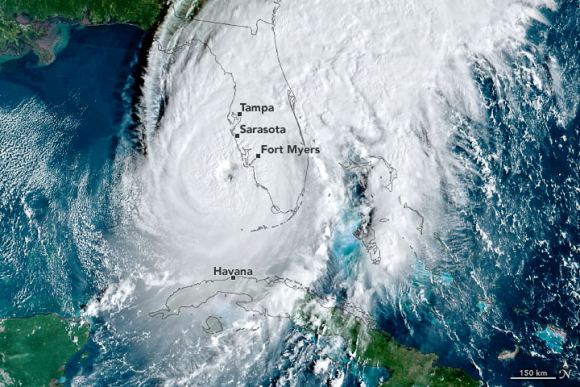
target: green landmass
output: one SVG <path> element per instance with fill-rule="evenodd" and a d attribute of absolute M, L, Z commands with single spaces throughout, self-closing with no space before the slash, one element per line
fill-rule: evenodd
<path fill-rule="evenodd" d="M 46 20 L 50 18 L 57 17 L 81 21 L 86 15 L 90 22 L 95 24 L 115 22 L 136 24 L 144 29 L 151 27 L 155 21 L 161 9 L 162 2 L 158 0 L 3 0 L 0 6 L 0 12 L 10 19 L 14 19 L 17 14 L 25 14 L 34 20 Z"/>
<path fill-rule="evenodd" d="M 4 45 L 17 45 L 20 39 L 24 39 L 29 40 L 34 38 L 33 30 L 29 29 L 23 28 L 18 24 L 14 18 L 9 18 L 4 14 L 0 12 L 0 42 L 3 42 Z M 0 44 L 0 48 L 3 46 Z M 1 4 L 0 7 L 1 10 Z"/>
<path fill-rule="evenodd" d="M 479 386 L 480 382 L 473 379 L 467 374 L 463 370 L 435 365 L 438 358 L 436 354 L 425 354 L 415 349 L 406 347 L 398 343 L 390 336 L 384 332 L 372 329 L 368 334 L 368 341 L 363 345 L 361 359 L 373 365 L 387 368 L 391 376 L 389 380 L 383 385 L 388 386 L 427 386 L 436 387 L 459 386 L 464 387 Z"/>
<path fill-rule="evenodd" d="M 0 385 L 31 386 L 47 386 L 52 384 L 64 374 L 64 367 L 68 360 L 83 347 L 88 338 L 89 332 L 88 324 L 64 319 L 55 315 L 40 315 L 31 317 L 0 320 Z"/>
<path fill-rule="evenodd" d="M 460 369 L 437 365 L 438 355 L 431 353 L 425 354 L 416 349 L 404 346 L 387 333 L 370 326 L 366 320 L 353 315 L 338 307 L 325 310 L 319 307 L 316 302 L 308 301 L 300 306 L 293 320 L 306 329 L 327 336 L 338 335 L 345 339 L 350 351 L 360 363 L 375 367 L 381 367 L 388 370 L 390 377 L 383 385 L 400 387 L 409 386 L 454 387 L 479 387 L 482 383 L 476 380 Z"/>
<path fill-rule="evenodd" d="M 50 42 L 39 44 L 39 40 L 47 37 L 54 40 L 50 35 L 51 26 L 65 19 L 70 22 L 87 24 L 124 23 L 134 24 L 145 30 L 151 28 L 159 16 L 163 6 L 163 0 L 1 0 L 0 5 L 0 56 L 9 56 L 18 57 L 31 50 L 37 52 L 46 50 Z"/>

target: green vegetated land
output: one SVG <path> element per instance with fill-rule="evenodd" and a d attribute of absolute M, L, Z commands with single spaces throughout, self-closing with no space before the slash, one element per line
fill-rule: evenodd
<path fill-rule="evenodd" d="M 438 358 L 436 354 L 425 354 L 397 343 L 392 337 L 385 333 L 372 329 L 368 334 L 367 342 L 363 344 L 361 359 L 370 364 L 387 368 L 391 376 L 384 386 L 420 386 L 441 387 L 456 386 L 461 387 L 480 386 L 480 382 L 473 379 L 462 370 L 448 367 L 436 366 L 435 363 Z"/>
<path fill-rule="evenodd" d="M 391 377 L 382 385 L 399 387 L 414 386 L 447 387 L 473 387 L 480 386 L 481 382 L 474 379 L 464 371 L 460 369 L 437 365 L 438 355 L 431 353 L 423 353 L 413 348 L 407 347 L 399 343 L 387 333 L 369 326 L 362 320 L 350 315 L 341 309 L 336 307 L 327 312 L 321 313 L 321 308 L 315 307 L 309 302 L 299 308 L 296 319 L 297 323 L 307 329 L 322 335 L 337 335 L 343 337 L 349 346 L 350 352 L 354 354 L 357 361 L 370 366 L 385 368 Z"/>
<path fill-rule="evenodd" d="M 0 50 L 9 45 L 18 45 L 20 41 L 29 41 L 35 38 L 36 35 L 32 29 L 28 28 L 23 28 L 18 24 L 14 18 L 10 18 L 8 17 L 0 11 Z M 0 4 L 0 9 L 2 7 Z"/>
<path fill-rule="evenodd" d="M 40 315 L 31 317 L 0 320 L 0 385 L 33 386 L 47 386 L 52 384 L 63 375 L 64 367 L 68 360 L 83 347 L 88 338 L 89 332 L 88 324 L 79 322 L 72 322 L 55 315 Z"/>
<path fill-rule="evenodd" d="M 3 0 L 0 9 L 3 14 L 12 18 L 18 14 L 24 13 L 36 20 L 44 20 L 53 17 L 61 17 L 73 20 L 81 20 L 86 14 L 92 23 L 105 23 L 113 21 L 130 23 L 134 23 L 144 28 L 150 27 L 156 19 L 160 10 L 161 4 L 161 0 Z"/>
<path fill-rule="evenodd" d="M 34 40 L 43 36 L 48 28 L 42 22 L 57 17 L 79 22 L 83 20 L 92 24 L 97 24 L 114 22 L 135 24 L 145 30 L 151 27 L 157 18 L 162 7 L 162 0 L 1 0 L 0 5 L 0 53 L 10 48 L 15 51 L 14 46 L 22 45 L 27 46 L 33 45 Z"/>

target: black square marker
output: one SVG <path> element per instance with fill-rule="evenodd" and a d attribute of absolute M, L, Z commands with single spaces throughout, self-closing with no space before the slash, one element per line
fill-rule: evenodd
<path fill-rule="evenodd" d="M 235 135 L 235 138 L 239 138 L 240 136 L 237 132 Z"/>
<path fill-rule="evenodd" d="M 260 154 L 256 154 L 256 158 L 260 158 L 262 156 Z"/>
<path fill-rule="evenodd" d="M 237 112 L 238 117 L 239 116 L 242 116 L 242 112 Z"/>
<path fill-rule="evenodd" d="M 231 276 L 231 280 L 235 280 L 237 278 L 235 276 Z"/>

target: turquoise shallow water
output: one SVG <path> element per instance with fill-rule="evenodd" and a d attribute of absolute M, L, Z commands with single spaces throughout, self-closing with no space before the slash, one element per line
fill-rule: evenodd
<path fill-rule="evenodd" d="M 533 23 L 527 33 L 527 41 L 515 49 L 506 49 L 503 54 L 510 70 L 502 74 L 483 58 L 473 58 L 472 74 L 484 102 L 486 120 L 480 125 L 450 108 L 450 115 L 456 114 L 456 143 L 452 143 L 454 153 L 465 169 L 461 177 L 469 199 L 466 206 L 449 205 L 448 212 L 450 227 L 439 231 L 432 251 L 418 254 L 417 270 L 407 294 L 396 308 L 378 309 L 383 327 L 401 341 L 418 348 L 438 353 L 443 363 L 462 367 L 493 385 L 522 385 L 509 377 L 519 375 L 519 369 L 537 369 L 555 376 L 567 363 L 576 380 L 561 380 L 559 385 L 578 385 L 580 358 L 578 324 L 578 272 L 580 233 L 578 217 L 580 120 L 578 106 L 580 49 L 579 45 L 580 13 L 576 1 L 560 1 L 558 11 L 541 10 L 548 23 Z M 513 351 L 517 346 L 519 350 L 515 360 L 499 361 L 498 354 L 505 350 Z M 545 382 L 535 380 L 528 385 L 543 386 Z M 493 192 L 486 191 L 489 182 L 493 182 Z M 489 169 L 481 173 L 483 159 Z M 435 264 L 427 265 L 429 254 Z M 531 78 L 533 72 L 539 80 Z"/>
<path fill-rule="evenodd" d="M 487 121 L 484 129 L 458 126 L 458 130 L 471 130 L 486 156 L 494 155 L 491 171 L 498 183 L 498 193 L 490 199 L 483 196 L 481 176 L 464 176 L 471 195 L 469 207 L 448 210 L 461 215 L 462 227 L 441 234 L 450 251 L 440 253 L 437 267 L 427 267 L 419 255 L 412 281 L 399 305 L 389 305 L 386 300 L 377 300 L 375 313 L 382 327 L 402 342 L 440 355 L 443 364 L 463 367 L 476 377 L 480 372 L 471 364 L 476 363 L 487 380 L 501 385 L 520 368 L 533 367 L 555 372 L 564 360 L 578 365 L 578 301 L 567 296 L 578 289 L 573 263 L 578 261 L 578 220 L 575 206 L 578 196 L 578 113 L 564 126 L 556 119 L 561 104 L 573 111 L 578 89 L 578 42 L 570 37 L 578 36 L 578 5 L 567 1 L 557 13 L 545 12 L 551 26 L 533 25 L 528 38 L 545 49 L 533 53 L 544 83 L 550 86 L 549 55 L 563 63 L 563 94 L 560 98 L 533 87 L 522 70 L 531 65 L 526 57 L 514 53 L 512 78 L 498 83 L 494 69 L 485 67 L 485 61 L 473 61 L 473 75 L 487 105 Z M 113 164 L 130 112 L 127 84 L 143 32 L 124 25 L 72 30 L 68 46 L 61 51 L 56 62 L 47 67 L 35 67 L 36 60 L 30 56 L 2 65 L 0 72 L 0 255 L 0 318 L 52 312 L 75 316 L 83 304 L 106 286 L 104 241 L 113 234 L 116 220 L 110 201 L 111 188 L 115 183 Z M 365 259 L 360 243 L 352 234 L 358 226 L 357 195 L 362 195 L 354 180 L 353 198 L 333 234 L 327 275 L 317 285 L 321 294 L 334 294 L 339 301 L 345 297 L 343 283 L 353 279 L 360 259 Z M 148 353 L 123 354 L 131 348 L 123 343 L 103 354 L 94 342 L 89 342 L 90 359 L 82 368 L 71 362 L 66 376 L 92 373 L 108 355 L 130 363 L 103 376 L 110 383 L 161 383 L 133 371 L 147 362 Z M 365 377 L 372 384 L 387 376 L 385 369 L 358 367 L 345 359 L 341 366 L 351 368 L 349 383 Z M 317 356 L 315 349 L 299 364 L 287 363 L 287 369 L 301 371 L 300 377 L 316 386 L 308 363 Z M 486 250 L 476 229 L 485 228 L 492 239 L 500 243 L 503 254 Z M 497 361 L 499 351 L 522 346 L 517 359 L 509 364 Z M 470 152 L 459 145 L 453 151 L 471 166 Z M 508 104 L 498 104 L 498 96 L 507 92 L 513 97 Z M 308 345 L 324 348 L 324 340 L 312 341 Z M 565 337 L 549 327 L 551 323 L 567 333 Z M 517 109 L 522 113 L 514 118 L 509 109 Z M 278 358 L 271 360 L 281 369 Z"/>
<path fill-rule="evenodd" d="M 535 333 L 536 336 L 545 342 L 548 348 L 555 353 L 562 353 L 564 343 L 566 339 L 566 335 L 560 333 L 552 327 L 548 326 L 542 330 Z"/>

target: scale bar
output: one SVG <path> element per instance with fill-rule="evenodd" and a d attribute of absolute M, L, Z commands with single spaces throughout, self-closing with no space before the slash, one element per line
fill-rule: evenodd
<path fill-rule="evenodd" d="M 532 376 L 528 377 L 510 377 L 510 379 L 515 380 L 556 380 L 556 377 L 554 376 L 546 376 L 540 377 L 542 376 L 533 377 L 535 376 Z"/>

